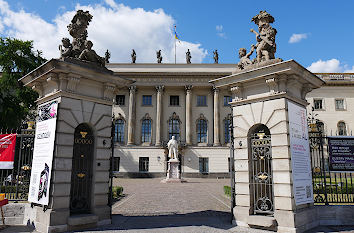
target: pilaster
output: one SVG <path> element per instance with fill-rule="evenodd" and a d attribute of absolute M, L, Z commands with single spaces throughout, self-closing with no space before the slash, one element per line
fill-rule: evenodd
<path fill-rule="evenodd" d="M 136 90 L 136 86 L 130 86 L 129 89 L 129 104 L 128 123 L 128 138 L 127 145 L 134 145 L 135 142 L 134 137 L 135 122 L 136 108 L 135 98 Z"/>

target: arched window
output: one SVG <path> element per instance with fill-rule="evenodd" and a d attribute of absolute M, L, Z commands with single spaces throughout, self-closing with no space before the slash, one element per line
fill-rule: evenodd
<path fill-rule="evenodd" d="M 151 119 L 147 113 L 143 118 L 141 122 L 142 122 L 142 126 L 141 141 L 142 143 L 147 142 L 151 142 Z"/>
<path fill-rule="evenodd" d="M 203 114 L 201 114 L 199 119 L 197 121 L 197 142 L 200 143 L 207 143 L 207 121 Z"/>
<path fill-rule="evenodd" d="M 231 135 L 230 130 L 231 118 L 231 114 L 229 114 L 224 120 L 224 136 L 225 144 L 228 143 L 230 143 Z"/>
<path fill-rule="evenodd" d="M 178 140 L 179 140 L 180 136 L 180 124 L 181 122 L 179 118 L 175 112 L 174 112 L 170 118 L 169 118 L 168 122 L 169 128 L 168 126 L 169 132 L 169 139 L 173 138 L 171 137 L 174 136 L 175 136 L 175 139 Z"/>
<path fill-rule="evenodd" d="M 345 122 L 340 121 L 340 123 L 339 121 L 337 125 L 338 131 L 338 135 L 344 136 L 347 135 L 346 126 Z"/>
<path fill-rule="evenodd" d="M 120 143 L 124 143 L 124 120 L 122 119 L 117 119 L 115 122 L 115 128 L 114 141 Z"/>

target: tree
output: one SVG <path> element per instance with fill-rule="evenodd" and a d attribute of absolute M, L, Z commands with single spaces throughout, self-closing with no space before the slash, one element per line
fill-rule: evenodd
<path fill-rule="evenodd" d="M 24 41 L 16 39 L 0 37 L 0 67 L 2 71 L 0 81 L 0 128 L 18 128 L 25 120 L 29 120 L 33 115 L 35 105 L 35 101 L 38 97 L 38 94 L 34 91 L 26 87 L 24 87 L 22 83 L 18 81 L 20 78 L 33 70 L 42 64 L 46 61 L 41 55 L 41 51 L 33 51 L 33 41 Z"/>

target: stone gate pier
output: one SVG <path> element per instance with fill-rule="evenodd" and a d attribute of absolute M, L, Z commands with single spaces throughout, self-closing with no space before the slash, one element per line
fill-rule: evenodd
<path fill-rule="evenodd" d="M 53 59 L 44 64 L 21 79 L 25 86 L 30 87 L 39 93 L 38 106 L 57 99 L 58 105 L 58 110 L 53 157 L 51 182 L 49 192 L 49 202 L 48 206 L 35 205 L 31 208 L 26 209 L 24 219 L 35 226 L 38 232 L 61 232 L 111 223 L 111 209 L 108 205 L 109 195 L 109 177 L 111 150 L 111 131 L 113 98 L 119 87 L 129 85 L 131 81 L 117 77 L 111 71 L 92 63 L 69 58 L 63 59 Z"/>
<path fill-rule="evenodd" d="M 244 70 L 239 70 L 232 75 L 210 81 L 218 88 L 229 88 L 233 94 L 233 99 L 231 103 L 233 110 L 235 153 L 235 193 L 236 205 L 233 211 L 236 224 L 240 226 L 255 227 L 283 232 L 302 232 L 318 225 L 317 212 L 313 205 L 313 199 L 309 149 L 307 129 L 306 101 L 304 96 L 313 89 L 320 87 L 323 81 L 293 60 L 283 61 L 274 61 L 269 64 Z"/>

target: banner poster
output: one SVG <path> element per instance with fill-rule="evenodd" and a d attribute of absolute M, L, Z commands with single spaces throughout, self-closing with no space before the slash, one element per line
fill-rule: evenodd
<path fill-rule="evenodd" d="M 341 136 L 335 137 L 330 136 L 329 135 L 328 140 L 329 161 L 330 161 L 329 167 L 331 171 L 352 172 L 354 171 L 354 137 L 348 136 Z"/>
<path fill-rule="evenodd" d="M 293 188 L 295 199 L 296 205 L 299 205 L 309 203 L 313 203 L 313 198 L 312 175 L 311 168 L 310 151 L 309 144 L 308 127 L 307 120 L 306 109 L 289 101 L 288 104 L 289 126 L 290 143 L 291 159 L 292 168 L 293 184 Z"/>
<path fill-rule="evenodd" d="M 13 169 L 14 164 L 14 160 L 16 141 L 16 134 L 1 134 L 0 137 L 0 169 Z"/>
<path fill-rule="evenodd" d="M 28 201 L 31 202 L 44 205 L 48 205 L 49 199 L 49 192 L 51 176 L 52 165 L 54 145 L 56 126 L 58 103 L 58 101 L 51 101 L 38 107 L 38 116 L 36 124 L 36 131 L 35 136 L 33 157 L 31 177 Z"/>

